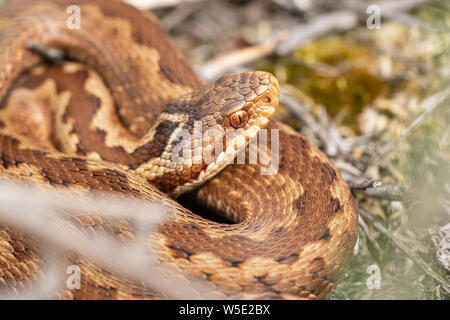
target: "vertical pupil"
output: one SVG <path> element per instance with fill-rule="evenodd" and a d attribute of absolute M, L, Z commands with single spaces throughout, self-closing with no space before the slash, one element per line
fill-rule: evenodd
<path fill-rule="evenodd" d="M 240 113 L 237 114 L 239 119 L 239 123 L 243 122 L 242 121 Z"/>

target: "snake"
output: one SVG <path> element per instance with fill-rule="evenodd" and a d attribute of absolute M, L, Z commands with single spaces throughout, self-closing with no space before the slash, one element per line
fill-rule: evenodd
<path fill-rule="evenodd" d="M 86 197 L 96 192 L 124 196 L 162 204 L 165 209 L 165 218 L 157 228 L 144 234 L 158 266 L 174 270 L 179 280 L 194 279 L 208 291 L 223 298 L 246 299 L 321 299 L 327 297 L 344 273 L 353 253 L 357 237 L 357 211 L 350 189 L 331 160 L 305 137 L 290 127 L 271 118 L 278 106 L 280 90 L 277 79 L 271 73 L 256 71 L 222 75 L 215 83 L 207 83 L 199 77 L 153 15 L 117 0 L 39 0 L 7 0 L 0 10 L 0 180 L 28 183 L 41 188 L 73 191 Z M 0 294 L 14 297 L 39 285 L 45 260 L 44 250 L 33 236 L 17 227 L 0 221 Z M 80 288 L 57 290 L 52 297 L 66 299 L 144 299 L 171 298 L 145 284 L 111 270 L 79 252 L 63 253 L 81 272 Z M 72 214 L 66 223 L 84 233 L 109 232 L 126 244 L 138 237 L 136 227 L 129 221 L 81 212 Z M 249 156 L 252 143 L 265 130 L 269 147 L 275 141 L 279 151 L 266 148 L 266 156 L 279 155 L 277 168 L 263 161 L 239 163 L 235 160 L 242 154 Z M 58 50 L 64 54 L 64 61 L 48 63 L 42 53 L 30 49 L 31 45 Z M 187 134 L 185 146 L 193 156 L 173 161 L 174 150 Z M 228 221 L 217 221 L 197 212 L 200 208 L 215 212 Z M 79 27 L 71 25 L 73 5 L 79 11 Z M 196 207 L 189 208 L 180 200 L 180 195 L 196 202 Z M 198 130 L 209 133 L 198 136 Z M 268 174 L 261 173 L 271 167 Z"/>

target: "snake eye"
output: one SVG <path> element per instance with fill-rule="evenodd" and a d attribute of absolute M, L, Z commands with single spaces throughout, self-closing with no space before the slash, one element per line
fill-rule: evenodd
<path fill-rule="evenodd" d="M 247 124 L 249 116 L 247 112 L 243 110 L 240 110 L 230 115 L 230 121 L 231 125 L 235 128 L 239 128 L 244 126 Z"/>

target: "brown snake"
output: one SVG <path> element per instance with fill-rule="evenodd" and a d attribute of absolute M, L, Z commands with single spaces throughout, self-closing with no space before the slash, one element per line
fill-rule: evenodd
<path fill-rule="evenodd" d="M 129 196 L 162 202 L 167 209 L 167 218 L 157 231 L 150 234 L 159 264 L 177 270 L 180 277 L 192 277 L 204 284 L 212 292 L 235 298 L 323 298 L 330 292 L 352 255 L 357 235 L 357 216 L 352 196 L 341 175 L 325 155 L 301 135 L 284 125 L 269 119 L 278 103 L 278 83 L 272 75 L 260 71 L 224 76 L 214 84 L 206 85 L 190 67 L 165 32 L 160 29 L 155 17 L 118 1 L 32 0 L 13 0 L 0 7 L 0 173 L 2 180 L 21 180 L 55 188 L 67 188 L 88 195 L 91 191 L 114 192 Z M 31 237 L 5 224 L 0 224 L 0 292 L 14 295 L 38 284 L 42 255 Z M 70 263 L 81 267 L 81 289 L 55 293 L 55 297 L 81 299 L 154 298 L 162 295 L 91 262 L 81 254 L 70 254 Z M 174 138 L 172 134 L 178 129 L 193 131 L 195 121 L 200 121 L 202 129 L 219 128 L 220 134 L 209 146 L 224 139 L 223 129 L 239 132 L 232 141 L 225 141 L 224 156 L 215 155 L 214 163 L 172 165 L 168 160 Z M 279 129 L 279 169 L 275 174 L 261 175 L 262 164 L 231 164 L 220 170 L 265 125 L 270 130 Z M 108 221 L 97 216 L 78 215 L 69 222 L 84 231 L 111 231 L 125 242 L 135 237 L 132 225 L 126 222 Z M 196 215 L 163 193 L 174 196 L 198 186 L 192 195 L 198 203 L 232 220 L 233 224 L 214 222 Z M 29 42 L 42 46 L 61 49 L 72 59 L 86 64 L 68 62 L 52 66 L 36 66 L 43 61 L 40 55 L 27 49 Z M 67 29 L 67 7 L 74 4 L 81 8 L 81 29 Z"/>

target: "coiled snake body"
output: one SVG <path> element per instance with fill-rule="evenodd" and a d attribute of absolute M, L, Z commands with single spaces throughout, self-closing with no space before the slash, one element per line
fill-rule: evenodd
<path fill-rule="evenodd" d="M 7 2 L 0 10 L 0 120 L 0 175 L 2 180 L 22 180 L 43 186 L 72 189 L 87 196 L 91 191 L 112 192 L 162 202 L 167 210 L 167 219 L 151 236 L 159 264 L 177 270 L 179 277 L 194 278 L 224 297 L 243 298 L 323 298 L 329 293 L 351 257 L 357 234 L 356 211 L 350 191 L 335 167 L 324 154 L 302 136 L 286 126 L 270 119 L 278 102 L 278 83 L 272 75 L 260 71 L 224 76 L 214 84 L 205 85 L 190 67 L 152 15 L 137 10 L 118 1 L 45 1 L 20 0 Z M 42 257 L 32 238 L 11 227 L 0 223 L 0 293 L 13 294 L 24 291 L 38 282 Z M 83 299 L 138 298 L 154 298 L 162 295 L 88 261 L 81 253 L 70 255 L 70 263 L 78 265 L 82 273 L 80 289 L 55 293 L 55 297 Z M 264 164 L 226 164 L 264 127 L 279 130 L 279 169 L 272 174 L 261 175 Z M 213 162 L 171 164 L 169 156 L 174 147 L 176 132 L 182 129 L 192 135 L 196 122 L 203 130 L 215 128 L 218 133 L 196 144 L 213 150 Z M 69 222 L 84 231 L 109 230 L 125 242 L 136 236 L 130 223 L 106 221 L 100 217 L 79 214 Z M 193 195 L 200 204 L 229 218 L 234 224 L 218 223 L 201 217 L 184 208 L 165 194 L 175 196 L 195 188 Z M 40 55 L 27 49 L 30 42 L 42 46 L 61 49 L 71 58 L 83 63 L 66 62 L 59 65 L 34 67 L 43 61 Z M 68 29 L 66 8 L 73 4 L 78 5 L 82 15 L 80 29 Z M 217 141 L 226 143 L 221 153 L 214 151 Z M 233 137 L 225 141 L 224 130 Z M 193 155 L 198 154 L 192 142 Z"/>

